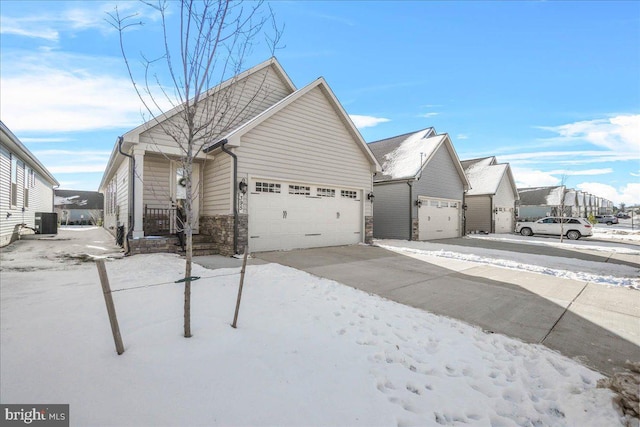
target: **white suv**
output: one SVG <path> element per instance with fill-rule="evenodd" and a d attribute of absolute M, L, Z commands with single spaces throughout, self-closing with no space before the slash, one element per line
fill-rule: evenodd
<path fill-rule="evenodd" d="M 562 217 L 547 217 L 533 222 L 517 222 L 515 231 L 525 236 L 530 236 L 534 234 L 559 235 L 563 234 L 568 238 L 572 240 L 576 240 L 582 237 L 592 236 L 593 232 L 591 223 L 586 218 Z"/>

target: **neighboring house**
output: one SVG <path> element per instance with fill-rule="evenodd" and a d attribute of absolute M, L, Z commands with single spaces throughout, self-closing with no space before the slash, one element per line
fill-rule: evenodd
<path fill-rule="evenodd" d="M 54 192 L 55 197 L 54 202 L 54 206 L 55 210 L 58 215 L 58 219 L 62 225 L 102 225 L 104 199 L 103 194 L 93 191 L 61 190 L 57 188 Z"/>
<path fill-rule="evenodd" d="M 548 186 L 546 187 L 518 188 L 519 198 L 517 217 L 520 220 L 536 220 L 548 216 L 560 216 L 562 211 L 566 187 L 564 186 Z M 571 208 L 565 210 L 564 215 L 571 216 Z"/>
<path fill-rule="evenodd" d="M 580 217 L 580 209 L 578 196 L 578 192 L 573 189 L 567 189 L 565 192 L 564 199 L 565 215 L 575 217 Z"/>
<path fill-rule="evenodd" d="M 470 186 L 448 134 L 437 134 L 433 127 L 422 130 L 370 143 L 369 147 L 382 167 L 382 171 L 374 176 L 374 237 L 381 238 L 416 240 L 427 240 L 462 236 L 462 209 L 464 193 Z"/>
<path fill-rule="evenodd" d="M 36 229 L 36 225 L 40 225 L 41 217 L 40 213 L 53 213 L 53 187 L 59 185 L 58 181 L 9 129 L 4 123 L 0 121 L 0 247 L 8 245 L 19 237 L 19 233 L 25 229 Z M 38 224 L 36 224 L 36 216 L 38 220 Z"/>
<path fill-rule="evenodd" d="M 465 233 L 479 232 L 492 233 L 509 233 L 514 231 L 515 225 L 515 206 L 519 196 L 513 175 L 509 164 L 499 164 L 494 156 L 476 159 L 466 160 L 461 162 L 470 184 L 470 188 L 465 195 L 464 203 L 466 207 L 465 216 Z"/>
<path fill-rule="evenodd" d="M 577 210 L 577 217 L 586 217 L 585 200 L 585 193 L 579 190 L 576 190 Z"/>
<path fill-rule="evenodd" d="M 545 216 L 560 216 L 589 217 L 590 215 L 607 214 L 612 214 L 613 210 L 613 202 L 598 196 L 572 189 L 567 189 L 563 186 L 552 186 L 549 187 L 522 188 L 518 190 L 520 198 L 518 210 L 518 218 L 524 220 L 533 220 L 541 218 Z"/>
<path fill-rule="evenodd" d="M 246 244 L 251 252 L 352 244 L 372 241 L 372 207 L 366 196 L 372 192 L 372 176 L 380 168 L 362 137 L 322 77 L 298 91 L 276 59 L 272 58 L 209 91 L 206 98 L 208 102 L 229 101 L 244 111 L 248 99 L 253 99 L 247 112 L 198 155 L 193 166 L 194 210 L 194 234 L 206 237 L 221 255 L 241 254 Z M 124 134 L 116 143 L 99 188 L 105 196 L 105 227 L 113 233 L 126 230 L 130 236 L 129 246 L 133 253 L 157 250 L 172 250 L 173 245 L 161 245 L 156 237 L 176 232 L 175 202 L 184 197 L 183 172 L 177 160 L 180 150 L 160 127 L 179 120 L 175 109 L 164 114 L 159 125 L 156 120 L 146 123 Z"/>

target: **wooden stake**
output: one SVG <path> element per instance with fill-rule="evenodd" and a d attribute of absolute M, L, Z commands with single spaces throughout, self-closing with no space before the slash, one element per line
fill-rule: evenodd
<path fill-rule="evenodd" d="M 244 278 L 246 267 L 248 252 L 248 246 L 245 246 L 244 251 L 243 266 L 242 264 L 241 274 L 238 293 L 237 302 L 233 322 L 231 326 L 234 328 L 236 328 L 240 305 L 243 286 Z"/>
<path fill-rule="evenodd" d="M 108 314 L 112 331 L 117 353 L 120 355 L 125 351 L 120 333 L 111 291 L 105 266 L 105 263 L 103 259 L 98 259 L 96 262 L 102 287 Z"/>

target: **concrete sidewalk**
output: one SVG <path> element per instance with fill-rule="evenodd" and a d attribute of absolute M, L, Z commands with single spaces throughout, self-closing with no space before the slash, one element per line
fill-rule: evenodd
<path fill-rule="evenodd" d="M 640 292 L 625 288 L 610 288 L 605 286 L 531 273 L 475 264 L 470 262 L 417 255 L 407 256 L 376 247 L 357 245 L 281 252 L 257 253 L 256 257 L 262 260 L 282 264 L 348 285 L 389 299 L 434 313 L 458 319 L 480 327 L 487 331 L 499 333 L 531 343 L 541 343 L 605 374 L 610 374 L 624 369 L 626 360 L 640 361 Z"/>

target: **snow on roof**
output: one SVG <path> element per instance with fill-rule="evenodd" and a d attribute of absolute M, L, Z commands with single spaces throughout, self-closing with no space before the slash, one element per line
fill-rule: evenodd
<path fill-rule="evenodd" d="M 385 155 L 385 161 L 382 166 L 382 173 L 388 176 L 392 179 L 396 179 L 414 177 L 420 170 L 425 161 L 429 159 L 447 135 L 446 134 L 425 138 L 431 132 L 432 128 L 428 128 L 409 135 L 395 150 Z"/>
<path fill-rule="evenodd" d="M 471 187 L 466 194 L 471 195 L 476 195 L 495 194 L 497 191 L 502 178 L 508 165 L 504 164 L 489 165 L 491 158 L 488 158 L 489 162 L 483 161 L 474 164 L 465 171 Z"/>

